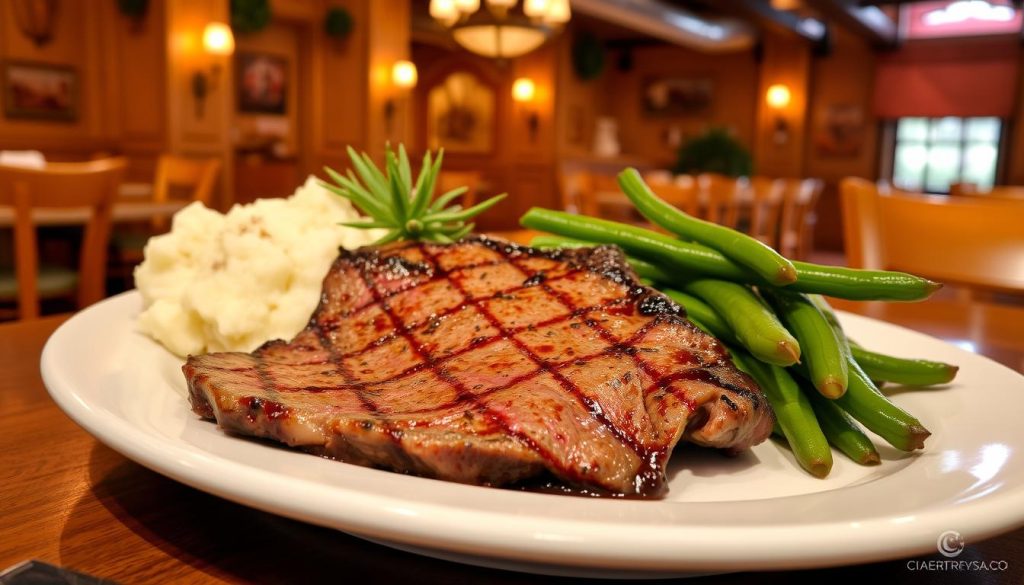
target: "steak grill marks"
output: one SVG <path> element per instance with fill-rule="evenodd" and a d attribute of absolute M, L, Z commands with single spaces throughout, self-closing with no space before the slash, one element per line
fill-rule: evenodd
<path fill-rule="evenodd" d="M 650 320 L 623 340 L 587 315 L 591 313 L 644 310 L 648 293 L 627 275 L 604 274 L 612 280 L 632 286 L 628 296 L 580 308 L 569 295 L 553 288 L 558 281 L 573 278 L 586 270 L 575 264 L 564 273 L 553 277 L 531 268 L 523 261 L 534 255 L 561 260 L 557 255 L 479 238 L 458 245 L 483 245 L 499 254 L 500 260 L 444 268 L 431 248 L 421 245 L 390 248 L 391 253 L 414 248 L 427 262 L 413 265 L 396 256 L 384 258 L 392 266 L 402 263 L 401 269 L 427 278 L 410 278 L 411 285 L 382 289 L 374 277 L 380 275 L 380 261 L 375 252 L 362 251 L 347 258 L 365 283 L 371 299 L 335 318 L 335 322 L 378 306 L 391 322 L 393 331 L 345 354 L 338 351 L 324 325 L 332 326 L 331 320 L 318 321 L 319 308 L 309 323 L 318 344 L 328 355 L 327 361 L 346 384 L 322 388 L 304 387 L 303 391 L 351 390 L 365 409 L 365 413 L 380 424 L 398 448 L 403 431 L 393 428 L 365 390 L 368 385 L 380 386 L 427 369 L 454 390 L 456 399 L 419 410 L 402 411 L 406 414 L 435 411 L 458 406 L 471 406 L 475 411 L 483 413 L 489 424 L 518 439 L 559 471 L 562 477 L 586 484 L 587 480 L 574 469 L 560 464 L 552 454 L 527 435 L 515 429 L 513 423 L 483 402 L 488 396 L 544 374 L 550 375 L 616 439 L 636 453 L 643 465 L 635 480 L 635 492 L 645 496 L 664 491 L 663 463 L 671 444 L 644 445 L 609 421 L 601 407 L 560 371 L 564 368 L 610 354 L 626 355 L 653 381 L 641 390 L 644 397 L 656 388 L 670 392 L 693 414 L 695 404 L 672 385 L 679 380 L 697 380 L 724 386 L 742 394 L 750 394 L 750 390 L 726 383 L 703 367 L 700 356 L 680 350 L 685 362 L 702 366 L 664 374 L 641 358 L 634 345 L 655 327 L 669 319 L 692 327 L 679 316 L 676 305 L 659 306 Z M 506 383 L 475 393 L 445 369 L 447 363 L 471 351 L 506 340 L 537 367 L 531 371 L 511 377 Z M 599 351 L 557 362 L 546 360 L 516 336 L 522 332 L 565 322 L 579 318 L 609 345 Z M 426 323 L 445 318 L 471 307 L 487 320 L 498 334 L 476 338 L 444 356 L 435 356 L 425 344 L 418 341 L 413 332 Z M 421 361 L 383 380 L 362 383 L 346 369 L 345 359 L 359 356 L 401 337 Z M 566 312 L 530 325 L 514 327 L 501 322 L 487 306 L 487 302 L 513 295 L 534 287 L 564 308 Z M 444 281 L 462 297 L 459 304 L 408 324 L 391 308 L 391 300 L 403 292 Z M 476 268 L 512 266 L 522 275 L 522 285 L 504 289 L 482 298 L 474 298 L 464 285 L 465 275 Z M 287 384 L 279 385 L 268 372 L 262 348 L 255 353 L 260 382 L 271 395 L 288 392 Z M 277 416 L 287 415 L 279 405 L 252 403 Z M 394 451 L 408 461 L 400 447 Z"/>
<path fill-rule="evenodd" d="M 662 475 L 658 457 L 645 449 L 608 420 L 599 405 L 589 398 L 571 381 L 517 338 L 484 306 L 477 301 L 476 308 L 500 333 L 495 339 L 507 339 L 524 355 L 539 367 L 530 377 L 536 376 L 540 372 L 545 371 L 553 375 L 560 385 L 577 400 L 604 426 L 619 440 L 636 452 L 647 467 L 638 474 L 636 487 L 637 493 L 644 494 L 652 489 L 660 489 L 659 483 Z M 523 270 L 521 266 L 512 261 L 507 248 L 498 248 L 499 254 L 522 273 L 527 287 L 532 286 L 538 279 L 537 274 Z M 460 279 L 444 273 L 453 285 L 465 298 L 470 298 Z M 556 320 L 553 324 L 567 320 L 580 309 L 571 302 L 562 302 L 569 311 L 566 317 Z M 550 454 L 543 451 L 532 440 L 528 440 L 532 448 L 538 451 L 550 464 L 555 465 L 556 461 Z M 420 251 L 431 260 L 435 270 L 442 271 L 435 256 L 420 244 Z M 547 293 L 553 295 L 553 291 L 546 285 L 540 285 Z M 506 421 L 504 426 L 508 432 L 514 432 Z M 578 269 L 565 276 L 579 273 Z M 571 471 L 564 468 L 563 472 Z"/>

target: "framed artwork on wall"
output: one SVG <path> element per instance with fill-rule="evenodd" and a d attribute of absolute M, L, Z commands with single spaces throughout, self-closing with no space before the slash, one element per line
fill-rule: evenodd
<path fill-rule="evenodd" d="M 714 84 L 712 80 L 708 78 L 661 77 L 648 79 L 644 81 L 642 88 L 642 99 L 643 109 L 646 114 L 653 116 L 676 116 L 699 115 L 706 113 L 712 104 Z"/>
<path fill-rule="evenodd" d="M 5 62 L 3 69 L 4 114 L 9 119 L 29 119 L 63 121 L 74 121 L 78 114 L 78 74 L 74 68 L 33 62 Z"/>
<path fill-rule="evenodd" d="M 823 156 L 838 157 L 855 157 L 860 156 L 866 130 L 865 112 L 863 106 L 856 104 L 841 104 L 831 104 L 819 110 L 814 139 L 814 144 L 819 154 Z"/>
<path fill-rule="evenodd" d="M 495 90 L 471 72 L 459 70 L 451 73 L 427 92 L 427 130 L 428 148 L 435 149 L 443 147 L 446 151 L 464 153 L 488 153 L 494 149 L 496 100 Z"/>
<path fill-rule="evenodd" d="M 288 63 L 286 57 L 262 53 L 240 53 L 237 57 L 237 108 L 240 113 L 285 115 L 287 108 L 288 78 Z"/>

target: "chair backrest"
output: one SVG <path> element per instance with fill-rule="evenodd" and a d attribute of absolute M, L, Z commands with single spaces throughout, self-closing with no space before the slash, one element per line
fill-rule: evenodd
<path fill-rule="evenodd" d="M 18 287 L 18 302 L 19 314 L 22 319 L 38 317 L 39 301 L 37 285 L 38 269 L 38 257 L 35 226 L 32 217 L 33 209 L 60 209 L 91 208 L 90 217 L 85 227 L 79 264 L 78 305 L 82 307 L 102 299 L 104 295 L 105 275 L 111 208 L 126 166 L 123 157 L 80 163 L 50 163 L 41 169 L 34 169 L 0 166 L 0 205 L 15 208 L 15 268 Z"/>
<path fill-rule="evenodd" d="M 672 205 L 691 215 L 695 216 L 699 215 L 699 199 L 697 187 L 694 181 L 677 181 L 671 177 L 666 180 L 662 179 L 655 175 L 646 178 L 646 182 L 654 193 Z"/>
<path fill-rule="evenodd" d="M 817 204 L 824 187 L 824 182 L 819 179 L 807 178 L 809 179 L 784 179 L 783 197 L 779 229 L 779 240 L 778 245 L 780 252 L 789 257 L 803 260 L 807 257 L 816 218 L 815 211 Z"/>
<path fill-rule="evenodd" d="M 705 208 L 704 219 L 719 224 L 734 228 L 738 227 L 741 201 L 744 184 L 739 179 L 711 173 L 705 173 L 698 176 L 697 183 L 700 190 L 700 197 Z"/>
<path fill-rule="evenodd" d="M 784 194 L 785 186 L 784 180 L 780 179 L 761 176 L 750 177 L 749 185 L 750 201 L 750 220 L 747 234 L 770 246 L 776 247 L 779 230 L 779 222 Z"/>
<path fill-rule="evenodd" d="M 221 165 L 221 160 L 214 158 L 196 159 L 179 157 L 174 155 L 164 154 L 159 157 L 153 191 L 153 200 L 157 202 L 166 202 L 170 200 L 175 189 L 183 189 L 189 191 L 189 200 L 198 201 L 209 207 L 212 198 L 213 192 Z"/>
<path fill-rule="evenodd" d="M 586 194 L 592 192 L 592 182 L 590 173 L 580 171 L 564 172 L 559 173 L 559 189 L 562 208 L 567 212 L 588 215 L 593 215 L 590 211 L 583 207 L 592 202 Z"/>
<path fill-rule="evenodd" d="M 1024 200 L 1024 186 L 997 186 L 986 189 L 981 189 L 976 185 L 968 183 L 953 183 L 950 188 L 950 195 L 980 197 L 1002 198 Z"/>
<path fill-rule="evenodd" d="M 903 270 L 941 281 L 1000 291 L 1024 292 L 1024 205 L 1019 201 L 973 197 L 931 196 L 901 193 L 888 195 L 881 193 L 873 183 L 862 179 L 848 178 L 840 182 L 846 251 L 849 264 L 856 267 Z"/>
<path fill-rule="evenodd" d="M 189 193 L 188 200 L 201 202 L 205 207 L 210 205 L 221 165 L 221 160 L 214 158 L 187 158 L 163 153 L 158 159 L 152 197 L 154 202 L 163 203 L 172 200 L 172 194 L 178 191 L 185 191 Z M 167 229 L 168 221 L 166 217 L 157 217 L 152 220 L 153 229 L 158 232 Z"/>
<path fill-rule="evenodd" d="M 630 222 L 637 221 L 638 216 L 628 198 L 623 194 L 615 176 L 611 174 L 589 172 L 580 170 L 561 174 L 559 178 L 562 206 L 567 211 L 594 217 L 603 217 Z"/>
<path fill-rule="evenodd" d="M 435 188 L 435 194 L 440 195 L 453 189 L 465 186 L 467 190 L 461 198 L 460 203 L 464 209 L 475 205 L 483 175 L 478 171 L 449 171 L 445 170 L 440 172 L 437 179 L 437 184 Z"/>

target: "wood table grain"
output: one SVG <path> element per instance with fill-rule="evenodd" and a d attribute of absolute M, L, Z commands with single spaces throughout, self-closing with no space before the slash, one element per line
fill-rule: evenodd
<path fill-rule="evenodd" d="M 172 481 L 128 460 L 93 439 L 65 416 L 46 395 L 37 366 L 44 341 L 66 317 L 54 317 L 30 322 L 0 325 L 0 408 L 3 414 L 0 438 L 0 569 L 27 559 L 37 559 L 123 583 L 287 583 L 349 582 L 450 584 L 455 583 L 557 583 L 573 581 L 459 565 L 394 550 L 332 530 L 293 521 L 238 505 Z M 908 559 L 827 570 L 725 574 L 684 581 L 688 583 L 789 583 L 798 578 L 827 583 L 849 578 L 864 583 L 1021 583 L 1024 578 L 1024 529 L 981 542 L 969 542 L 960 560 L 1007 561 L 1005 572 L 965 571 L 930 572 L 908 569 Z M 953 305 L 929 302 L 886 310 L 859 305 L 851 306 L 944 338 L 976 343 L 977 350 L 1021 369 L 1024 359 L 1024 309 L 971 304 Z M 943 560 L 937 554 L 910 560 Z"/>

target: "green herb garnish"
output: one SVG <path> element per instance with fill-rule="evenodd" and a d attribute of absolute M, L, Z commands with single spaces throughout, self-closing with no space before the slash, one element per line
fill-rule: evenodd
<path fill-rule="evenodd" d="M 449 191 L 434 199 L 433 194 L 443 158 L 443 150 L 439 151 L 434 159 L 429 151 L 424 156 L 421 171 L 413 184 L 410 162 L 404 146 L 399 144 L 397 155 L 389 145 L 385 153 L 386 167 L 383 173 L 366 153 L 358 153 L 349 146 L 347 150 L 354 170 L 347 170 L 347 177 L 325 166 L 325 171 L 337 185 L 321 181 L 324 187 L 352 202 L 359 210 L 372 219 L 342 223 L 346 226 L 364 229 L 384 228 L 389 231 L 374 244 L 382 244 L 402 240 L 414 240 L 451 243 L 470 233 L 475 225 L 465 221 L 485 211 L 507 196 L 503 193 L 466 209 L 457 204 L 448 205 L 468 190 L 465 186 Z"/>

